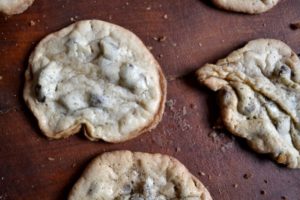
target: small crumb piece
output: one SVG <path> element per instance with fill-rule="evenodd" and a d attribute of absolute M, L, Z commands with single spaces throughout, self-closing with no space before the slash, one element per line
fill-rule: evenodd
<path fill-rule="evenodd" d="M 260 193 L 261 195 L 265 195 L 267 193 L 263 190 L 261 190 Z"/>
<path fill-rule="evenodd" d="M 197 108 L 196 107 L 196 105 L 192 103 L 191 105 L 190 103 L 190 108 L 193 109 Z"/>
<path fill-rule="evenodd" d="M 166 14 L 164 14 L 163 18 L 166 19 L 168 19 L 168 15 Z"/>
<path fill-rule="evenodd" d="M 202 43 L 200 42 L 197 44 L 201 47 L 202 47 Z"/>
<path fill-rule="evenodd" d="M 56 159 L 52 157 L 48 157 L 49 162 L 50 161 L 54 161 Z"/>
<path fill-rule="evenodd" d="M 183 106 L 182 110 L 182 114 L 183 116 L 187 115 L 187 111 L 186 106 Z"/>
<path fill-rule="evenodd" d="M 176 152 L 180 152 L 181 150 L 181 148 L 180 147 L 176 147 L 175 150 Z"/>
<path fill-rule="evenodd" d="M 72 164 L 72 168 L 74 168 L 78 165 L 75 163 L 74 163 Z"/>
<path fill-rule="evenodd" d="M 163 54 L 159 54 L 159 58 L 163 58 Z"/>
<path fill-rule="evenodd" d="M 281 196 L 281 199 L 283 200 L 287 200 L 287 197 L 283 196 Z"/>
<path fill-rule="evenodd" d="M 70 19 L 71 22 L 74 22 L 75 20 L 72 16 Z"/>
<path fill-rule="evenodd" d="M 264 183 L 267 184 L 269 182 L 266 180 L 264 180 Z"/>
<path fill-rule="evenodd" d="M 243 178 L 245 179 L 249 179 L 253 176 L 249 173 L 247 173 L 243 175 Z"/>
<path fill-rule="evenodd" d="M 153 47 L 152 46 L 147 46 L 148 50 L 151 50 L 149 51 L 153 50 Z"/>
<path fill-rule="evenodd" d="M 151 6 L 149 6 L 145 9 L 149 11 L 150 9 L 151 11 Z"/>
<path fill-rule="evenodd" d="M 4 79 L 2 78 L 4 77 L 0 76 L 0 80 Z"/>
<path fill-rule="evenodd" d="M 167 37 L 166 36 L 162 36 L 158 38 L 159 43 L 160 42 L 162 42 L 166 41 Z"/>
<path fill-rule="evenodd" d="M 30 26 L 35 26 L 36 25 L 35 21 L 31 20 L 30 22 Z"/>
<path fill-rule="evenodd" d="M 238 188 L 238 184 L 233 184 L 234 189 L 235 188 Z"/>
<path fill-rule="evenodd" d="M 198 172 L 199 175 L 203 176 L 207 175 L 205 173 L 201 171 L 202 172 Z"/>
<path fill-rule="evenodd" d="M 295 30 L 298 29 L 300 29 L 300 21 L 298 21 L 298 22 L 290 24 L 290 27 Z"/>
<path fill-rule="evenodd" d="M 212 179 L 211 175 L 208 175 L 208 179 L 211 180 Z"/>

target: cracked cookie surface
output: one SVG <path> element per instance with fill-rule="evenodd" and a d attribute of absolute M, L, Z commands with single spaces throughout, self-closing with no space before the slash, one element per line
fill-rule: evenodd
<path fill-rule="evenodd" d="M 251 147 L 251 148 L 260 153 L 269 154 L 279 163 L 286 165 L 291 168 L 300 168 L 300 95 L 300 62 L 298 56 L 284 43 L 280 41 L 271 39 L 259 39 L 250 42 L 244 47 L 232 53 L 224 59 L 219 60 L 216 64 L 207 64 L 197 71 L 198 80 L 204 85 L 214 91 L 218 91 L 221 114 L 224 124 L 229 131 L 235 135 L 246 139 Z"/>
<path fill-rule="evenodd" d="M 34 1 L 35 0 L 0 0 L 0 12 L 4 13 L 5 14 L 10 15 L 19 14 L 23 12 L 30 6 L 31 6 Z"/>
<path fill-rule="evenodd" d="M 212 0 L 213 3 L 217 6 L 223 9 L 231 11 L 240 12 L 251 14 L 257 14 L 265 12 L 269 10 L 275 6 L 279 1 L 280 0 Z"/>
<path fill-rule="evenodd" d="M 86 136 L 91 140 L 97 140 L 101 139 L 110 142 L 119 142 L 131 139 L 156 126 L 162 117 L 166 95 L 166 82 L 160 66 L 139 38 L 129 31 L 116 25 L 97 20 L 88 20 L 78 22 L 48 36 L 40 42 L 30 57 L 29 66 L 25 74 L 26 78 L 24 93 L 24 99 L 38 120 L 40 128 L 47 137 L 55 139 L 64 138 L 76 133 L 83 127 Z"/>
<path fill-rule="evenodd" d="M 81 177 L 73 187 L 69 195 L 69 200 L 86 200 L 84 199 L 93 200 L 159 200 L 210 200 L 212 199 L 209 193 L 199 180 L 192 175 L 180 162 L 173 158 L 165 155 L 142 153 L 126 151 L 114 151 L 116 152 L 105 153 L 94 159 L 89 165 Z"/>

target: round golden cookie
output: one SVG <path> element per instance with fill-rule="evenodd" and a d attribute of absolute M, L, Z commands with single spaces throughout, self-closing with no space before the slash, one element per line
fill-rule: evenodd
<path fill-rule="evenodd" d="M 104 140 L 108 142 L 120 142 L 128 140 L 154 128 L 162 118 L 166 96 L 166 81 L 158 63 L 139 38 L 131 32 L 119 26 L 99 20 L 85 20 L 73 24 L 55 33 L 50 34 L 39 43 L 31 55 L 29 61 L 29 66 L 26 72 L 26 79 L 24 93 L 24 99 L 38 120 L 40 128 L 47 137 L 55 139 L 64 138 L 76 133 L 82 128 L 89 140 Z"/>
<path fill-rule="evenodd" d="M 177 160 L 166 155 L 156 154 L 141 153 L 126 151 L 114 151 L 116 152 L 105 153 L 99 156 L 92 161 L 72 189 L 69 195 L 69 200 L 96 200 L 100 199 L 111 200 L 175 200 L 210 200 L 212 199 L 208 191 L 199 180 L 195 177 Z"/>
<path fill-rule="evenodd" d="M 11 15 L 23 13 L 26 9 L 33 4 L 34 0 L 0 0 L 0 12 L 5 13 L 3 14 Z"/>
<path fill-rule="evenodd" d="M 251 14 L 257 14 L 265 12 L 269 10 L 275 6 L 279 1 L 280 0 L 212 0 L 213 3 L 220 8 L 230 11 L 246 13 Z"/>

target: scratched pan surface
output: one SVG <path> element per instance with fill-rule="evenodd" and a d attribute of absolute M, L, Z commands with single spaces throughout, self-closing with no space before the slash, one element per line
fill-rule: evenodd
<path fill-rule="evenodd" d="M 122 149 L 137 151 L 165 153 L 174 156 L 184 163 L 209 189 L 214 199 L 230 200 L 277 199 L 300 199 L 300 170 L 290 170 L 279 166 L 264 156 L 260 156 L 252 152 L 242 140 L 234 139 L 225 131 L 217 131 L 215 138 L 212 128 L 216 122 L 218 114 L 214 99 L 214 94 L 198 85 L 193 74 L 196 69 L 204 64 L 223 57 L 249 40 L 264 37 L 281 39 L 291 46 L 296 52 L 300 53 L 300 30 L 296 31 L 289 28 L 290 23 L 300 20 L 300 0 L 282 0 L 277 7 L 265 14 L 253 16 L 227 12 L 216 9 L 208 1 L 194 0 L 110 0 L 36 0 L 33 6 L 23 14 L 10 17 L 0 16 L 0 161 L 0 199 L 65 199 L 70 189 L 88 163 L 94 156 L 107 151 Z M 49 141 L 42 135 L 32 114 L 26 107 L 22 99 L 23 77 L 29 54 L 39 40 L 49 33 L 60 29 L 76 20 L 91 18 L 99 19 L 113 22 L 129 29 L 137 34 L 147 45 L 153 47 L 152 52 L 160 63 L 168 79 L 168 101 L 165 114 L 159 126 L 154 130 L 126 143 L 112 145 L 101 142 L 90 142 L 84 138 L 82 133 L 64 140 Z M 154 38 L 166 36 L 166 41 L 158 42 Z"/>

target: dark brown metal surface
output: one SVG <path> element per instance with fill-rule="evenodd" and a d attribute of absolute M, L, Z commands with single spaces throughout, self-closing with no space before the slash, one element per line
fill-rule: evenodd
<path fill-rule="evenodd" d="M 214 8 L 208 1 L 194 0 L 46 0 L 36 0 L 33 6 L 23 14 L 10 17 L 0 16 L 0 161 L 0 199 L 65 199 L 70 189 L 90 160 L 100 153 L 113 150 L 124 149 L 137 151 L 165 153 L 177 158 L 208 187 L 214 199 L 221 200 L 245 200 L 262 199 L 279 200 L 284 198 L 296 200 L 300 200 L 300 170 L 292 170 L 279 166 L 265 156 L 261 156 L 251 151 L 243 141 L 237 139 L 233 140 L 228 133 L 214 137 L 209 137 L 217 117 L 217 107 L 214 102 L 214 94 L 198 85 L 194 76 L 194 71 L 205 63 L 214 61 L 225 56 L 233 50 L 244 45 L 249 40 L 262 37 L 281 39 L 293 48 L 296 52 L 300 53 L 300 30 L 291 30 L 289 24 L 300 20 L 300 0 L 283 0 L 268 13 L 252 16 L 227 12 Z M 24 82 L 24 74 L 29 54 L 40 39 L 52 32 L 58 30 L 71 23 L 71 21 L 91 18 L 106 20 L 122 26 L 134 32 L 149 46 L 153 47 L 152 51 L 160 63 L 168 80 L 168 101 L 163 120 L 156 129 L 131 141 L 120 144 L 107 144 L 103 142 L 91 142 L 84 138 L 82 133 L 64 140 L 49 141 L 42 135 L 32 114 L 26 107 L 22 99 L 22 93 Z M 166 41 L 158 42 L 153 38 L 167 36 Z M 245 178 L 245 173 L 251 177 Z"/>

